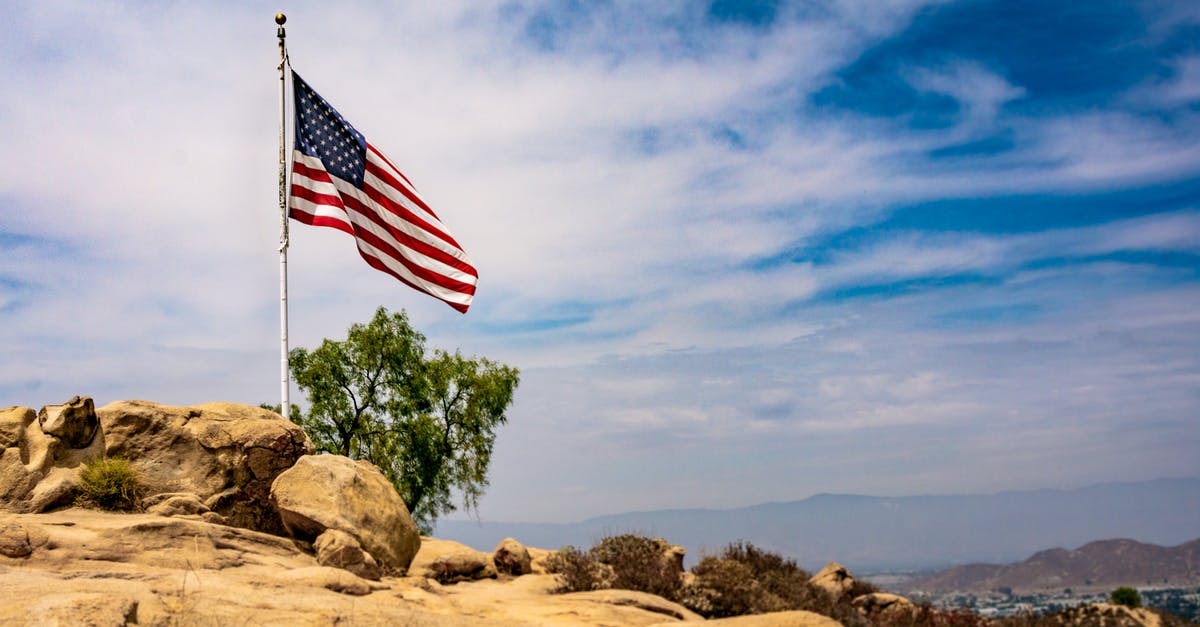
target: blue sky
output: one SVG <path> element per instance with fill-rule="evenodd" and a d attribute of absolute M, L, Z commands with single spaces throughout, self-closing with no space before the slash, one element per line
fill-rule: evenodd
<path fill-rule="evenodd" d="M 480 267 L 478 299 L 466 317 L 367 268 L 343 233 L 294 225 L 290 264 L 292 344 L 309 347 L 369 317 L 376 306 L 406 310 L 433 345 L 496 358 L 521 368 L 523 381 L 497 445 L 483 519 L 561 521 L 637 509 L 737 506 L 835 492 L 895 495 L 997 491 L 1200 474 L 1200 5 L 1184 2 L 851 1 L 722 2 L 545 2 L 341 3 L 284 3 L 293 66 L 414 181 Z M 89 393 L 101 404 L 131 397 L 176 404 L 273 401 L 278 388 L 275 5 L 256 3 L 10 3 L 0 30 L 0 133 L 0 405 L 42 405 Z"/>

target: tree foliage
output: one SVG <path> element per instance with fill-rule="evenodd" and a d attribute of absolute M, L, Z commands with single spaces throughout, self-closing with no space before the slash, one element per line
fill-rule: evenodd
<path fill-rule="evenodd" d="M 1111 602 L 1116 605 L 1121 605 L 1133 608 L 1137 608 L 1141 606 L 1141 598 L 1139 593 L 1135 588 L 1129 587 L 1117 587 L 1111 594 Z"/>
<path fill-rule="evenodd" d="M 424 336 L 411 327 L 405 312 L 391 314 L 380 306 L 369 323 L 352 325 L 344 341 L 325 340 L 313 351 L 298 347 L 290 352 L 290 366 L 294 380 L 307 396 L 309 407 L 299 420 L 319 450 L 370 461 L 380 467 L 397 489 L 421 529 L 428 533 L 439 516 L 456 510 L 454 492 L 460 496 L 463 507 L 474 509 L 488 485 L 487 478 L 497 426 L 502 425 L 519 381 L 518 369 L 483 358 L 469 358 L 439 349 L 426 353 Z"/>

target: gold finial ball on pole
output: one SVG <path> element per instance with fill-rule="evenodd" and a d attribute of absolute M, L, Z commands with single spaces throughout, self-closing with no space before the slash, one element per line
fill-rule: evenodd
<path fill-rule="evenodd" d="M 278 13 L 275 17 L 275 23 L 281 26 L 284 25 L 287 19 L 283 13 Z"/>

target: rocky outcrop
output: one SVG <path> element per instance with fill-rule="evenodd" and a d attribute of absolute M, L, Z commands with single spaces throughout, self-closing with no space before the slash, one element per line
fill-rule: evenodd
<path fill-rule="evenodd" d="M 810 579 L 810 583 L 820 588 L 836 599 L 847 593 L 854 585 L 854 578 L 845 567 L 835 562 L 830 562 Z"/>
<path fill-rule="evenodd" d="M 434 578 L 441 583 L 454 583 L 473 580 L 497 578 L 497 570 L 492 561 L 491 555 L 471 549 L 462 549 L 453 552 L 441 555 L 431 562 L 429 569 Z"/>
<path fill-rule="evenodd" d="M 93 441 L 99 425 L 93 401 L 90 397 L 74 396 L 64 404 L 44 406 L 38 414 L 38 422 L 41 429 L 45 434 L 56 437 L 73 449 L 85 448 Z"/>
<path fill-rule="evenodd" d="M 606 589 L 571 593 L 562 596 L 576 600 L 583 600 L 620 606 L 631 607 L 661 615 L 679 621 L 696 622 L 705 620 L 700 616 L 680 604 L 649 593 L 631 590 L 617 589 Z"/>
<path fill-rule="evenodd" d="M 270 503 L 270 486 L 279 473 L 293 465 L 298 458 L 314 451 L 311 441 L 298 426 L 271 411 L 252 406 L 233 403 L 212 403 L 187 407 L 172 406 L 143 401 L 120 401 L 101 407 L 97 412 L 104 435 L 106 455 L 128 458 L 142 476 L 157 491 L 194 493 L 212 512 L 219 513 L 229 525 L 279 534 L 285 530 Z"/>
<path fill-rule="evenodd" d="M 862 595 L 855 598 L 851 603 L 859 612 L 878 623 L 887 624 L 904 622 L 907 618 L 910 622 L 918 608 L 907 598 L 894 594 L 877 592 Z"/>
<path fill-rule="evenodd" d="M 701 620 L 678 605 L 651 595 L 629 591 L 602 591 L 597 593 L 551 594 L 557 583 L 550 574 L 465 582 L 447 587 L 417 574 L 369 581 L 340 568 L 322 566 L 301 544 L 274 535 L 182 518 L 164 518 L 149 514 L 117 514 L 72 508 L 41 514 L 0 515 L 0 530 L 18 529 L 33 550 L 26 557 L 0 556 L 0 625 L 260 625 L 319 626 L 336 625 L 422 625 L 428 627 L 562 625 L 647 625 Z M 448 552 L 462 545 L 432 539 L 423 545 L 413 565 L 435 561 L 426 549 Z M 811 624 L 793 621 L 780 624 Z"/>
<path fill-rule="evenodd" d="M 27 407 L 13 407 L 0 410 L 0 465 L 0 510 L 15 512 L 38 512 L 69 503 L 73 498 L 74 487 L 78 486 L 81 466 L 105 454 L 102 428 L 97 426 L 91 399 L 75 397 L 65 405 L 48 406 L 37 412 Z M 43 431 L 43 424 L 62 436 Z M 90 430 L 91 438 L 83 441 Z"/>
<path fill-rule="evenodd" d="M 496 569 L 501 573 L 518 576 L 532 573 L 532 558 L 529 551 L 523 544 L 512 538 L 505 538 L 494 549 L 492 559 Z"/>
<path fill-rule="evenodd" d="M 271 500 L 289 534 L 301 540 L 312 541 L 329 529 L 340 530 L 354 537 L 360 544 L 380 565 L 401 571 L 408 568 L 421 543 L 419 532 L 404 503 L 393 486 L 376 466 L 365 461 L 356 461 L 338 455 L 309 455 L 300 458 L 293 467 L 279 474 L 270 489 Z"/>
<path fill-rule="evenodd" d="M 195 494 L 187 492 L 168 492 L 150 496 L 143 500 L 143 505 L 147 512 L 167 517 L 201 516 L 211 511 L 209 507 Z"/>
<path fill-rule="evenodd" d="M 283 533 L 283 527 L 269 500 L 270 486 L 276 476 L 303 455 L 313 453 L 312 443 L 299 427 L 275 413 L 252 406 L 230 403 L 213 403 L 184 408 L 142 401 L 120 401 L 95 410 L 90 397 L 75 397 L 62 405 L 47 405 L 38 413 L 24 406 L 0 410 L 0 509 L 12 512 L 41 512 L 72 503 L 85 464 L 106 456 L 127 458 L 152 493 L 170 493 L 170 498 L 147 503 L 162 515 L 203 517 L 207 520 L 272 533 Z"/>
<path fill-rule="evenodd" d="M 366 579 L 377 580 L 381 578 L 382 572 L 378 564 L 370 554 L 363 550 L 362 546 L 354 536 L 336 529 L 328 529 L 318 537 L 314 545 L 318 563 L 324 566 L 339 568 L 346 570 Z"/>
<path fill-rule="evenodd" d="M 12 558 L 22 558 L 27 557 L 33 552 L 33 548 L 28 531 L 24 526 L 18 523 L 9 522 L 0 526 L 0 555 Z"/>

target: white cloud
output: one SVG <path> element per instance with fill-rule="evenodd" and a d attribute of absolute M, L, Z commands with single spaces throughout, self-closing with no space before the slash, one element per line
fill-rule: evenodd
<path fill-rule="evenodd" d="M 1026 95 L 1025 89 L 1014 85 L 998 74 L 975 62 L 957 60 L 940 67 L 911 67 L 904 73 L 912 85 L 921 90 L 947 95 L 959 103 L 961 109 L 958 123 L 963 135 L 968 136 L 993 131 L 1003 105 Z"/>

